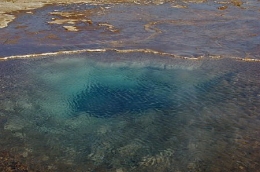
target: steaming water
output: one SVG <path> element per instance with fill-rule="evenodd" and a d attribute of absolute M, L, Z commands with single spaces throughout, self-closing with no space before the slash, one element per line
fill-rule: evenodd
<path fill-rule="evenodd" d="M 210 2 L 203 4 L 186 3 L 187 8 L 174 8 L 176 4 L 148 5 L 119 4 L 99 5 L 82 4 L 50 6 L 34 11 L 34 15 L 28 14 L 21 15 L 8 27 L 0 31 L 2 43 L 0 47 L 0 55 L 8 60 L 0 61 L 0 151 L 7 151 L 16 156 L 15 160 L 27 165 L 30 171 L 53 171 L 72 172 L 100 171 L 123 172 L 134 171 L 138 172 L 235 171 L 259 171 L 260 153 L 260 80 L 259 55 L 259 3 L 249 1 L 240 9 L 229 4 L 227 10 L 218 10 L 221 4 Z M 55 12 L 60 11 L 68 12 L 75 11 L 92 21 L 87 24 L 83 22 L 56 24 L 47 23 L 57 18 L 65 19 Z M 79 53 L 48 55 L 39 55 L 34 58 L 18 58 L 18 55 L 40 53 L 64 50 L 78 50 L 87 48 L 91 50 Z M 79 31 L 66 31 L 63 25 L 71 25 L 77 27 Z M 93 48 L 103 48 L 98 52 L 90 52 Z"/>

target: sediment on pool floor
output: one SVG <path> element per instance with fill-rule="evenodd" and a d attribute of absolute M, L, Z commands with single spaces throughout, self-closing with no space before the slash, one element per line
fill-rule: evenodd
<path fill-rule="evenodd" d="M 1 130 L 7 135 L 1 140 L 3 144 L 6 149 L 11 149 L 18 155 L 23 157 L 30 166 L 54 171 L 61 170 L 66 171 L 87 169 L 92 170 L 107 170 L 114 171 L 118 169 L 125 171 L 134 169 L 138 171 L 186 171 L 190 170 L 199 171 L 211 171 L 236 169 L 237 170 L 249 168 L 253 170 L 258 166 L 250 162 L 258 160 L 257 149 L 258 140 L 256 140 L 259 123 L 258 115 L 259 111 L 258 85 L 259 69 L 257 64 L 226 59 L 193 61 L 167 58 L 168 57 L 141 53 L 124 53 L 107 52 L 103 53 L 91 53 L 30 59 L 18 59 L 3 61 L 1 65 L 13 63 L 12 72 L 3 70 L 0 75 L 4 81 L 10 81 L 10 89 L 6 89 L 1 96 L 9 96 L 8 100 L 0 102 L 1 120 L 4 126 Z M 173 102 L 169 106 L 157 108 L 151 107 L 140 111 L 124 112 L 130 110 L 128 109 L 108 118 L 99 117 L 83 111 L 74 116 L 69 102 L 76 97 L 95 97 L 109 91 L 108 99 L 113 99 L 117 96 L 129 97 L 145 99 L 148 93 L 154 97 L 150 101 Z M 165 63 L 174 67 L 164 68 Z M 242 156 L 245 151 L 251 153 L 246 156 Z M 131 94 L 123 92 L 129 89 Z M 21 67 L 15 69 L 16 65 Z M 89 109 L 90 105 L 84 108 Z M 231 161 L 230 156 L 234 157 Z"/>

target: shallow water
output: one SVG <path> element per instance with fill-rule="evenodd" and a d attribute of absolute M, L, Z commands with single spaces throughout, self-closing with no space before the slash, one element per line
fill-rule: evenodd
<path fill-rule="evenodd" d="M 259 171 L 260 167 L 260 79 L 259 56 L 259 2 L 249 1 L 240 7 L 229 4 L 210 2 L 200 4 L 194 3 L 175 2 L 158 5 L 114 4 L 95 5 L 87 4 L 65 5 L 54 5 L 35 10 L 33 14 L 20 14 L 16 20 L 0 32 L 0 55 L 4 60 L 0 61 L 0 152 L 6 151 L 15 156 L 14 161 L 25 164 L 29 171 L 60 171 L 67 172 L 106 171 L 120 172 L 133 171 L 142 172 L 231 171 Z M 59 24 L 47 23 L 56 20 L 70 20 Z M 79 31 L 68 31 L 65 26 L 74 26 Z M 218 9 L 222 5 L 227 6 L 225 10 Z M 0 171 L 4 169 L 0 163 Z M 52 55 L 45 54 L 54 51 Z"/>
<path fill-rule="evenodd" d="M 11 23 L 7 28 L 1 29 L 0 36 L 0 57 L 25 54 L 53 52 L 64 50 L 94 49 L 97 48 L 105 49 L 109 48 L 120 49 L 150 49 L 182 56 L 191 57 L 206 56 L 218 56 L 248 58 L 255 58 L 259 59 L 259 45 L 260 39 L 259 34 L 260 6 L 258 1 L 245 1 L 242 6 L 236 6 L 219 1 L 219 2 L 208 1 L 207 3 L 186 3 L 178 1 L 159 5 L 113 4 L 96 5 L 90 4 L 82 4 L 49 6 L 27 13 L 19 14 L 16 20 Z M 76 29 L 74 32 L 67 29 L 69 27 Z M 223 6 L 227 8 L 224 10 L 219 10 Z"/>
<path fill-rule="evenodd" d="M 259 167 L 259 135 L 260 79 L 258 63 L 238 61 L 227 59 L 209 60 L 205 59 L 197 60 L 187 60 L 143 53 L 118 53 L 113 51 L 102 53 L 85 53 L 73 55 L 64 55 L 32 59 L 12 60 L 1 62 L 1 128 L 1 149 L 11 149 L 17 156 L 21 162 L 26 162 L 31 169 L 37 169 L 45 171 L 162 171 L 257 171 Z"/>

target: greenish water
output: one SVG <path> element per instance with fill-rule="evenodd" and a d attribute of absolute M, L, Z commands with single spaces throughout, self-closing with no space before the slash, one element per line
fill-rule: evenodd
<path fill-rule="evenodd" d="M 167 172 L 227 172 L 231 171 L 246 172 L 258 172 L 260 168 L 260 98 L 259 38 L 260 19 L 259 2 L 250 0 L 239 5 L 222 1 L 208 1 L 204 3 L 198 3 L 182 1 L 156 2 L 111 4 L 59 4 L 51 5 L 26 13 L 20 13 L 9 26 L 0 30 L 0 161 L 0 171 L 5 171 L 20 163 L 30 171 L 51 172 Z M 78 31 L 68 31 L 68 26 Z M 14 158 L 7 157 L 10 153 Z"/>
<path fill-rule="evenodd" d="M 26 162 L 31 169 L 45 171 L 212 171 L 257 171 L 259 164 L 259 128 L 260 120 L 259 116 L 260 90 L 258 63 L 238 61 L 229 59 L 207 59 L 195 60 L 181 59 L 143 53 L 126 53 L 106 52 L 104 53 L 85 53 L 73 55 L 62 55 L 44 58 L 10 60 L 1 62 L 1 100 L 0 104 L 1 130 L 1 150 L 10 149 L 12 153 L 16 154 L 21 162 Z"/>

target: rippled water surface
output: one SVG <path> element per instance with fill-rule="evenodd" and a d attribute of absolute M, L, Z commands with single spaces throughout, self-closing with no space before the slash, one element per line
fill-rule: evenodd
<path fill-rule="evenodd" d="M 240 6 L 213 2 L 201 3 L 168 3 L 159 5 L 113 4 L 94 5 L 89 4 L 59 5 L 52 5 L 33 11 L 33 15 L 29 13 L 20 14 L 7 28 L 1 29 L 0 36 L 1 43 L 0 48 L 0 113 L 0 172 L 22 164 L 28 171 L 97 172 L 105 171 L 118 172 L 175 172 L 200 171 L 213 172 L 226 171 L 257 172 L 260 168 L 260 79 L 259 56 L 259 2 L 249 1 Z M 2 157 L 7 154 L 15 156 L 10 162 Z"/>
<path fill-rule="evenodd" d="M 106 52 L 104 53 L 86 53 L 74 55 L 64 55 L 34 59 L 9 60 L 1 63 L 1 141 L 2 149 L 10 149 L 19 156 L 22 161 L 27 161 L 31 168 L 39 168 L 43 170 L 56 171 L 124 171 L 243 171 L 251 170 L 256 172 L 259 167 L 259 132 L 260 74 L 258 63 L 238 61 L 228 59 L 216 60 L 188 60 L 143 53 L 128 53 Z"/>

